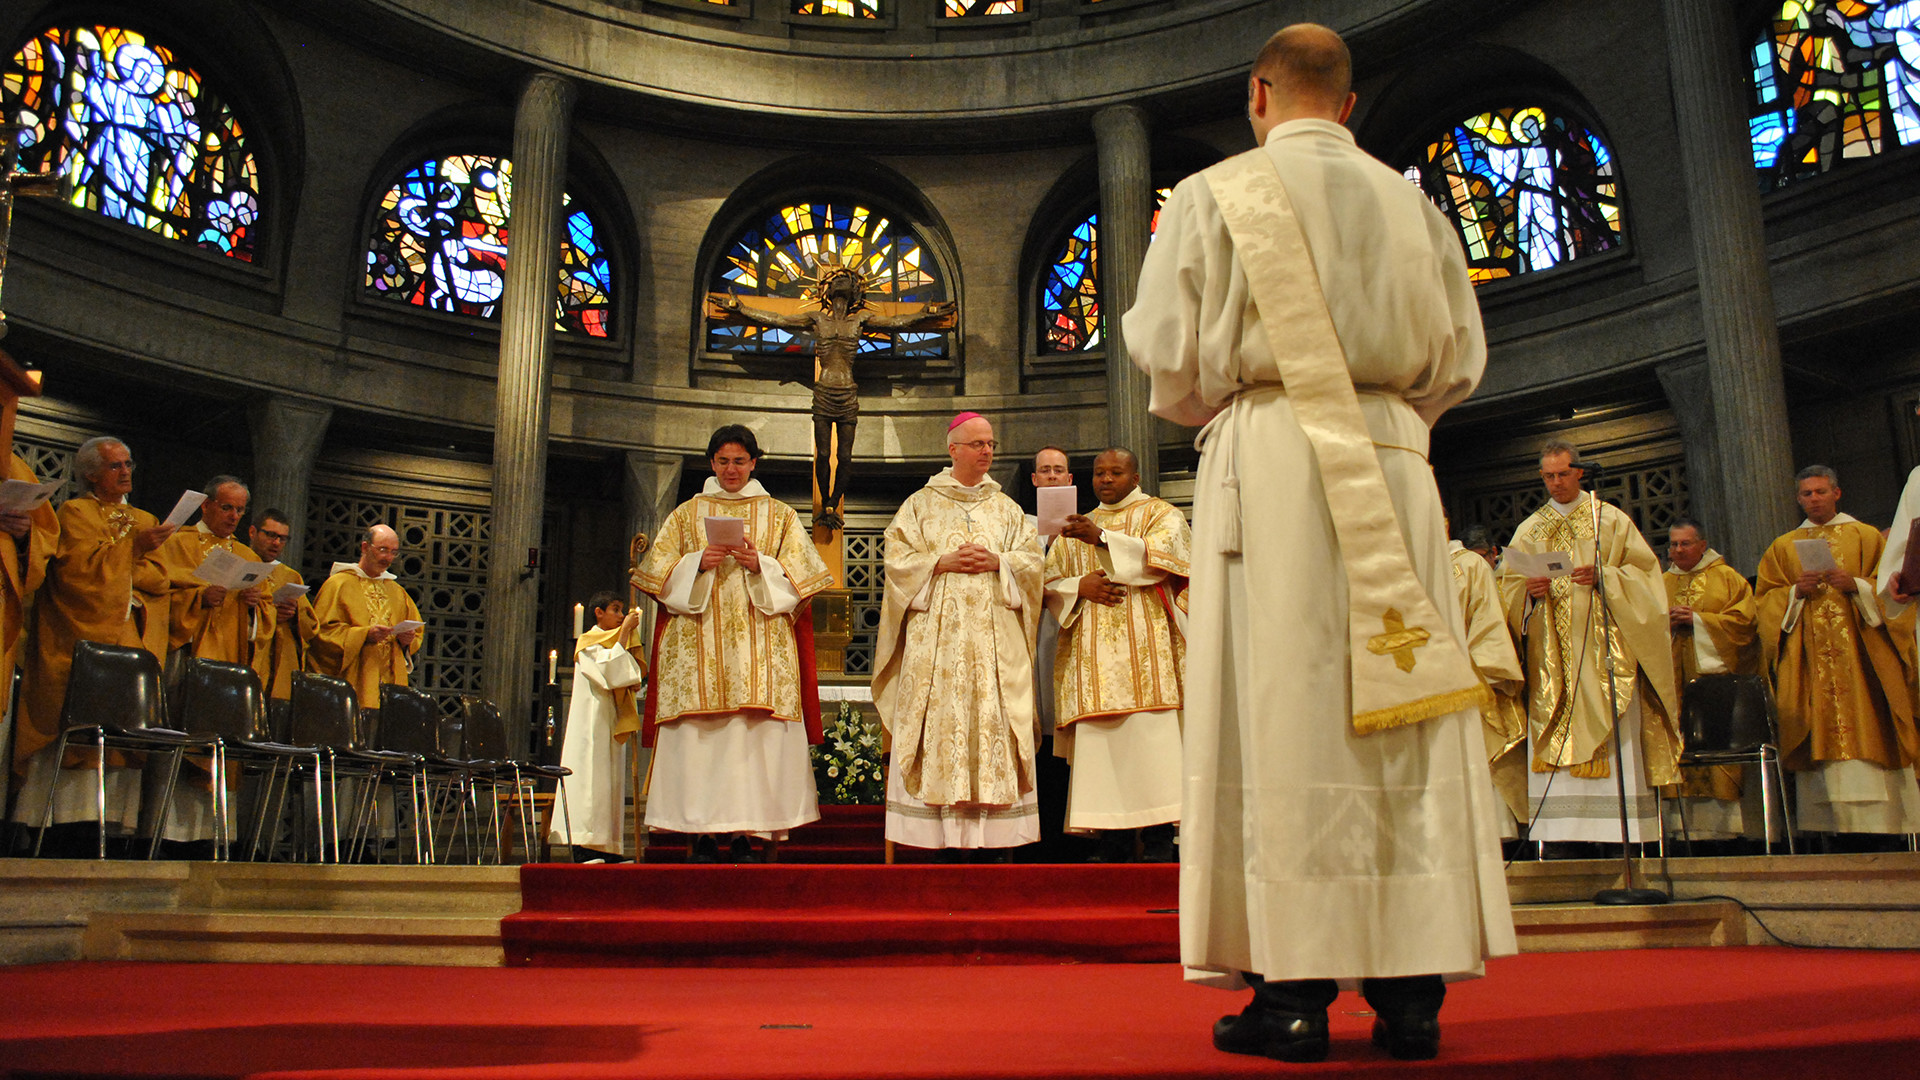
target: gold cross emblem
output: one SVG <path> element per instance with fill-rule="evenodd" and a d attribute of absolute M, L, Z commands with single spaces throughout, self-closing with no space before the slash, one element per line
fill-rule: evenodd
<path fill-rule="evenodd" d="M 1389 608 L 1383 614 L 1383 633 L 1370 638 L 1367 644 L 1368 650 L 1377 655 L 1392 654 L 1396 665 L 1404 672 L 1411 672 L 1416 664 L 1413 650 L 1426 644 L 1431 636 L 1427 630 L 1417 627 L 1407 628 L 1401 613 L 1397 609 Z"/>

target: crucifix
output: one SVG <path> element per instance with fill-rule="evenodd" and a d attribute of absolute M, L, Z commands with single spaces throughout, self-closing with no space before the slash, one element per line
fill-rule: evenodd
<path fill-rule="evenodd" d="M 836 254 L 828 253 L 819 260 L 814 281 L 801 298 L 760 297 L 750 306 L 731 293 L 708 293 L 707 316 L 711 323 L 773 327 L 811 333 L 815 346 L 812 412 L 816 543 L 830 538 L 844 526 L 843 503 L 860 403 L 852 365 L 863 335 L 886 331 L 940 331 L 954 328 L 956 305 L 950 301 L 911 304 L 868 300 L 869 282 L 859 269 L 840 262 Z"/>
<path fill-rule="evenodd" d="M 15 195 L 62 197 L 67 185 L 59 172 L 37 173 L 18 173 L 19 139 L 26 126 L 16 123 L 0 121 L 0 290 L 3 286 L 11 233 Z M 23 370 L 4 350 L 0 350 L 0 451 L 10 452 L 19 396 L 40 396 L 40 373 Z M 0 307 L 0 339 L 8 332 L 4 309 Z"/>

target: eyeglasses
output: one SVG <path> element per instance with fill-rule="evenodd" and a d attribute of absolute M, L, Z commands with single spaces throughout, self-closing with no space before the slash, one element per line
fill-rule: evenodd
<path fill-rule="evenodd" d="M 276 532 L 256 527 L 254 531 L 263 538 L 284 542 L 290 539 L 290 532 Z"/>
<path fill-rule="evenodd" d="M 952 444 L 972 451 L 976 453 L 997 451 L 998 445 L 997 440 L 977 440 L 969 442 L 964 442 Z"/>

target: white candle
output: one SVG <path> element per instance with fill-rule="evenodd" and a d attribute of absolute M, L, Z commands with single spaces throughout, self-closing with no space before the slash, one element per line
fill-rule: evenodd
<path fill-rule="evenodd" d="M 558 654 L 557 650 L 550 650 L 549 659 L 549 684 L 551 685 L 557 682 L 557 660 Z"/>
<path fill-rule="evenodd" d="M 583 604 L 575 603 L 573 611 L 573 634 L 577 639 L 584 631 L 584 624 L 585 610 Z"/>

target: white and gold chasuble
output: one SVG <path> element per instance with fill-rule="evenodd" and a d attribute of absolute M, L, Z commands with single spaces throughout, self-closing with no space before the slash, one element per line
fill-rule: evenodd
<path fill-rule="evenodd" d="M 1123 327 L 1132 360 L 1152 377 L 1152 412 L 1203 431 L 1193 510 L 1181 810 L 1181 953 L 1190 980 L 1237 989 L 1242 971 L 1279 979 L 1478 973 L 1485 957 L 1516 951 L 1477 704 L 1486 694 L 1460 646 L 1458 599 L 1450 579 L 1442 509 L 1426 454 L 1430 424 L 1471 392 L 1485 365 L 1484 333 L 1457 232 L 1415 188 L 1355 146 L 1351 133 L 1336 123 L 1304 119 L 1275 127 L 1262 150 L 1281 180 L 1304 244 L 1278 266 L 1248 263 L 1207 176 L 1183 180 L 1168 199 Z M 1375 459 L 1384 484 L 1360 509 L 1385 520 L 1431 621 L 1400 607 L 1401 633 L 1355 615 L 1348 537 L 1337 530 L 1319 454 L 1278 353 L 1296 344 L 1265 298 L 1312 296 L 1336 332 L 1364 453 Z M 1410 723 L 1373 728 L 1355 722 L 1403 673 L 1416 681 L 1451 666 L 1432 659 L 1443 640 L 1459 659 L 1462 701 L 1447 711 L 1388 709 Z M 1450 675 L 1416 703 L 1439 702 L 1454 686 Z M 1379 534 L 1354 537 L 1358 552 Z"/>
<path fill-rule="evenodd" d="M 1564 768 L 1580 779 L 1612 777 L 1612 712 L 1607 699 L 1609 683 L 1605 642 L 1611 641 L 1616 675 L 1612 682 L 1620 717 L 1631 717 L 1638 696 L 1640 726 L 1636 733 L 1645 765 L 1645 782 L 1653 786 L 1678 782 L 1678 697 L 1673 673 L 1667 599 L 1658 559 L 1627 515 L 1604 501 L 1600 503 L 1600 553 L 1612 622 L 1610 633 L 1592 587 L 1576 585 L 1569 576 L 1552 579 L 1550 596 L 1537 602 L 1526 594 L 1524 577 L 1504 572 L 1500 582 L 1509 628 L 1525 640 L 1530 691 L 1528 708 L 1532 771 L 1544 773 Z M 1550 504 L 1538 509 L 1517 528 L 1511 547 L 1529 553 L 1568 552 L 1576 566 L 1592 565 L 1596 548 L 1592 496 L 1584 491 L 1565 512 Z"/>
<path fill-rule="evenodd" d="M 795 512 L 751 479 L 738 493 L 727 493 L 710 477 L 703 492 L 672 511 L 632 581 L 637 588 L 660 599 L 668 617 L 658 640 L 656 723 L 663 725 L 685 717 L 722 716 L 755 710 L 785 721 L 802 722 L 801 687 L 793 614 L 801 602 L 833 584 L 832 577 Z M 701 572 L 697 564 L 706 546 L 705 517 L 743 518 L 747 535 L 760 553 L 761 574 L 750 574 L 729 557 L 711 571 Z"/>
<path fill-rule="evenodd" d="M 1117 504 L 1100 506 L 1086 516 L 1109 536 L 1107 550 L 1065 536 L 1054 542 L 1046 557 L 1048 603 L 1056 608 L 1062 629 L 1054 673 L 1056 701 L 1056 752 L 1064 751 L 1059 739 L 1072 740 L 1072 725 L 1079 720 L 1181 708 L 1186 640 L 1172 613 L 1184 605 L 1189 556 L 1189 529 L 1178 507 L 1135 489 Z M 1081 600 L 1077 593 L 1080 577 L 1102 569 L 1109 580 L 1127 587 L 1127 599 L 1110 607 Z"/>
<path fill-rule="evenodd" d="M 969 489 L 953 479 L 949 468 L 905 501 L 885 533 L 885 598 L 876 649 L 874 699 L 891 744 L 891 767 L 907 794 L 931 807 L 959 805 L 1011 806 L 1033 791 L 1036 725 L 1033 703 L 1033 657 L 1041 603 L 1044 556 L 1032 523 L 989 477 Z M 971 541 L 999 555 L 998 573 L 934 575 L 936 561 Z"/>

